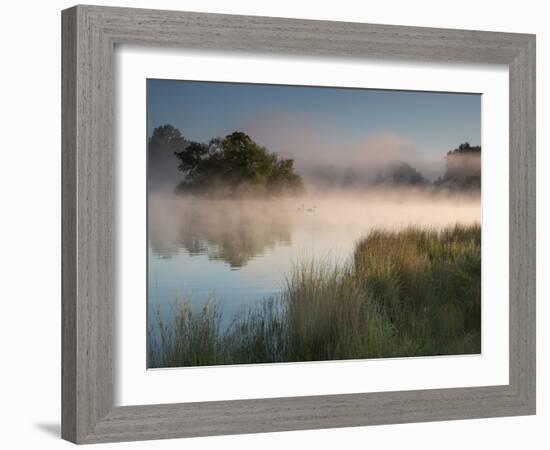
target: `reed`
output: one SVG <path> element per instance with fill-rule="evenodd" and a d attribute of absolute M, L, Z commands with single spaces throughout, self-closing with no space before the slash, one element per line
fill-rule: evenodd
<path fill-rule="evenodd" d="M 215 302 L 207 302 L 196 312 L 189 302 L 182 303 L 173 316 L 172 323 L 166 324 L 158 317 L 159 338 L 150 340 L 149 367 L 174 367 L 204 365 L 286 362 L 480 353 L 481 343 L 481 229 L 479 225 L 466 226 L 458 225 L 441 230 L 412 227 L 395 232 L 375 230 L 357 243 L 349 262 L 339 263 L 330 260 L 302 261 L 294 266 L 279 294 L 243 311 L 235 317 L 229 327 L 221 328 L 221 310 Z"/>

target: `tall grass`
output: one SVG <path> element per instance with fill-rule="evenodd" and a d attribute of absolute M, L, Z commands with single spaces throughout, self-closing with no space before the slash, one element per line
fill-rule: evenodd
<path fill-rule="evenodd" d="M 220 308 L 211 301 L 195 312 L 189 303 L 182 303 L 169 326 L 159 320 L 159 335 L 156 346 L 150 344 L 149 367 L 171 367 L 204 365 L 373 358 L 455 354 L 472 354 L 480 352 L 481 304 L 481 230 L 479 225 L 457 226 L 438 231 L 413 227 L 398 231 L 374 231 L 357 243 L 350 262 L 341 265 L 330 261 L 304 261 L 294 267 L 288 277 L 280 294 L 243 311 L 234 318 L 230 326 L 222 330 Z"/>

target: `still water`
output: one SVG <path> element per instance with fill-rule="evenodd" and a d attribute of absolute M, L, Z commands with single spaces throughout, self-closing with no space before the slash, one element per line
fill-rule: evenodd
<path fill-rule="evenodd" d="M 158 312 L 168 322 L 177 302 L 190 301 L 197 309 L 207 301 L 216 301 L 222 308 L 222 325 L 227 326 L 239 311 L 278 292 L 296 263 L 312 259 L 333 262 L 345 262 L 351 257 L 355 243 L 374 228 L 397 229 L 411 225 L 427 226 L 437 228 L 458 223 L 480 222 L 480 207 L 479 196 L 448 196 L 423 193 L 393 191 L 381 193 L 365 193 L 355 192 L 312 195 L 296 199 L 272 200 L 209 200 L 178 196 L 168 193 L 149 194 L 148 225 L 148 329 L 155 330 Z"/>

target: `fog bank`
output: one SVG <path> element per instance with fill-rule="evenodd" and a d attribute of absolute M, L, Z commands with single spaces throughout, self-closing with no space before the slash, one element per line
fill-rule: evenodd
<path fill-rule="evenodd" d="M 306 229 L 321 233 L 336 230 L 356 236 L 365 235 L 374 228 L 395 230 L 412 225 L 436 228 L 457 224 L 481 223 L 480 195 L 416 189 L 392 189 L 383 188 L 366 191 L 310 191 L 301 197 L 268 199 L 209 199 L 175 194 L 165 191 L 156 191 L 149 194 L 148 222 L 150 243 L 154 253 L 168 258 L 183 249 L 190 254 L 208 254 L 211 259 L 222 259 L 234 267 L 245 265 L 249 258 L 262 254 L 265 250 L 276 245 L 287 245 L 292 242 L 294 230 Z"/>

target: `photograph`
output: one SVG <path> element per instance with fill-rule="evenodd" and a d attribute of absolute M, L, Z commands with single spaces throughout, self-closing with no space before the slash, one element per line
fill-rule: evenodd
<path fill-rule="evenodd" d="M 481 94 L 147 79 L 147 231 L 147 368 L 157 368 L 474 354 L 481 354 Z"/>

